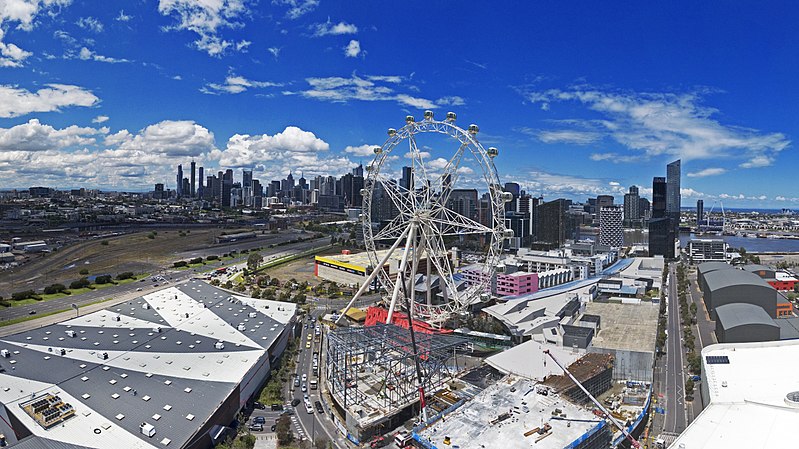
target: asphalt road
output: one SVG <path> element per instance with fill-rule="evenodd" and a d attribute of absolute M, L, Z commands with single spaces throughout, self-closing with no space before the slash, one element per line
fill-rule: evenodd
<path fill-rule="evenodd" d="M 680 320 L 680 312 L 677 288 L 676 264 L 669 264 L 668 309 L 667 327 L 668 331 L 666 358 L 665 387 L 666 410 L 664 431 L 668 432 L 681 433 L 686 427 L 686 415 L 684 385 L 685 379 L 685 358 L 683 349 Z"/>
<path fill-rule="evenodd" d="M 155 283 L 148 278 L 143 283 L 142 281 L 95 290 L 78 295 L 73 295 L 16 307 L 11 307 L 0 310 L 0 321 L 30 316 L 32 311 L 39 315 L 68 309 L 74 304 L 81 306 L 107 298 L 115 298 L 130 293 L 136 292 L 141 295 L 154 291 L 163 287 L 163 282 L 156 288 Z M 317 239 L 259 250 L 266 260 L 276 257 L 287 255 L 293 252 L 302 252 L 326 243 L 328 239 Z M 163 275 L 171 284 L 191 278 L 199 273 L 195 270 L 175 270 L 165 269 L 157 274 Z M 247 253 L 240 258 L 206 265 L 197 270 L 206 271 L 217 266 L 232 265 L 246 260 Z M 235 244 L 231 245 L 229 250 L 234 249 L 239 250 L 244 249 L 244 245 L 257 245 L 257 241 L 242 243 L 241 247 Z M 142 288 L 142 292 L 137 292 L 137 288 Z M 291 238 L 297 238 L 292 233 Z M 218 254 L 218 250 L 213 253 Z"/>

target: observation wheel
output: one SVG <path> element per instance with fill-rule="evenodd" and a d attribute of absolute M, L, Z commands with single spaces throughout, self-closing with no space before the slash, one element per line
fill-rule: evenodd
<path fill-rule="evenodd" d="M 415 319 L 420 319 L 435 327 L 441 327 L 452 315 L 463 314 L 471 306 L 488 298 L 490 284 L 500 257 L 503 239 L 512 237 L 512 230 L 506 229 L 504 222 L 504 203 L 512 199 L 512 195 L 502 191 L 494 162 L 499 150 L 492 147 L 485 149 L 476 138 L 480 128 L 473 124 L 465 130 L 456 125 L 456 113 L 449 112 L 443 121 L 434 120 L 433 111 L 425 111 L 423 120 L 418 122 L 411 116 L 406 117 L 405 127 L 388 130 L 388 138 L 382 146 L 374 148 L 375 158 L 366 168 L 367 174 L 361 194 L 363 209 L 361 216 L 366 249 L 372 270 L 367 282 L 377 279 L 384 289 L 384 301 L 388 306 L 387 323 L 391 322 L 397 304 L 404 305 L 408 294 Z M 468 275 L 457 266 L 457 252 L 454 248 L 467 241 L 477 250 L 471 252 Z M 440 141 L 431 147 L 419 142 L 432 139 Z M 442 146 L 444 157 L 436 157 L 432 154 L 435 149 L 441 154 Z M 396 170 L 398 161 L 403 165 L 401 173 Z M 402 288 L 400 279 L 405 279 L 406 287 Z"/>

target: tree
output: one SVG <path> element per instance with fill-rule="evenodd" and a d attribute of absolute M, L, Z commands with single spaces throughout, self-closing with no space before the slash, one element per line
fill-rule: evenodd
<path fill-rule="evenodd" d="M 259 252 L 255 252 L 250 254 L 249 255 L 247 259 L 247 266 L 250 271 L 252 271 L 256 270 L 263 259 Z"/>
<path fill-rule="evenodd" d="M 60 293 L 66 290 L 66 285 L 56 283 L 44 288 L 44 293 L 47 294 L 53 294 Z"/>
<path fill-rule="evenodd" d="M 276 427 L 276 432 L 279 444 L 284 445 L 290 444 L 293 440 L 293 435 L 291 431 L 291 421 L 287 415 L 282 415 L 278 420 Z"/>
<path fill-rule="evenodd" d="M 123 273 L 119 273 L 116 278 L 119 280 L 131 279 L 135 276 L 133 272 L 121 272 Z"/>
<path fill-rule="evenodd" d="M 189 264 L 185 261 L 178 261 L 173 263 L 173 267 L 177 268 L 181 267 L 185 267 Z"/>
<path fill-rule="evenodd" d="M 81 278 L 81 279 L 71 282 L 69 288 L 72 289 L 79 289 L 88 287 L 92 284 L 91 283 L 86 277 Z"/>
<path fill-rule="evenodd" d="M 81 275 L 85 275 L 84 276 L 89 274 L 89 270 L 85 268 L 84 268 L 79 271 L 80 276 Z"/>
<path fill-rule="evenodd" d="M 99 285 L 111 283 L 112 281 L 112 276 L 110 275 L 100 275 L 102 276 L 97 276 L 95 279 L 95 283 Z"/>
<path fill-rule="evenodd" d="M 688 379 L 687 379 L 685 383 L 685 387 L 686 395 L 693 393 L 694 387 L 694 381 L 690 378 Z"/>

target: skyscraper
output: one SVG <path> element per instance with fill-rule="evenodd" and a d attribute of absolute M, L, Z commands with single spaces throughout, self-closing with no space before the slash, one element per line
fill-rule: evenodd
<path fill-rule="evenodd" d="M 203 198 L 204 192 L 204 188 L 203 186 L 205 178 L 204 177 L 204 167 L 200 166 L 199 169 L 198 174 L 198 178 L 197 182 L 198 184 L 197 191 L 197 195 L 195 195 L 199 198 Z"/>
<path fill-rule="evenodd" d="M 599 244 L 606 245 L 613 247 L 621 247 L 623 244 L 623 228 L 622 224 L 623 210 L 618 206 L 608 206 L 600 208 L 600 233 Z"/>
<path fill-rule="evenodd" d="M 243 174 L 242 183 L 242 188 L 244 188 L 251 187 L 252 183 L 252 179 L 253 173 L 251 169 L 250 170 L 246 169 L 242 169 L 242 176 Z"/>
<path fill-rule="evenodd" d="M 182 166 L 180 163 L 177 167 L 176 184 L 176 192 L 178 197 L 181 197 L 183 193 L 182 189 L 183 185 L 183 171 Z"/>
<path fill-rule="evenodd" d="M 568 239 L 572 239 L 576 236 L 575 229 L 575 224 L 571 217 L 567 217 L 567 211 L 571 205 L 571 200 L 561 199 L 557 199 L 539 205 L 537 209 L 538 216 L 537 235 L 537 240 L 551 244 L 557 247 L 562 245 Z"/>
<path fill-rule="evenodd" d="M 196 195 L 196 165 L 195 161 L 191 161 L 190 166 L 190 195 L 193 199 Z"/>
<path fill-rule="evenodd" d="M 403 188 L 407 190 L 411 190 L 413 181 L 412 167 L 406 166 L 402 166 L 402 176 L 399 185 Z"/>
<path fill-rule="evenodd" d="M 697 200 L 697 209 L 696 222 L 697 230 L 701 231 L 704 223 L 703 219 L 704 211 L 704 203 L 702 199 L 698 199 L 700 200 Z"/>
<path fill-rule="evenodd" d="M 681 170 L 681 160 L 677 160 L 667 165 L 667 190 L 666 209 L 668 214 L 672 221 L 675 235 L 678 235 L 679 231 L 681 200 L 680 186 Z"/>
<path fill-rule="evenodd" d="M 633 222 L 638 220 L 641 218 L 639 190 L 637 186 L 631 186 L 628 193 L 624 195 L 624 200 L 623 221 L 626 226 L 632 226 Z"/>
<path fill-rule="evenodd" d="M 231 190 L 233 186 L 233 169 L 227 169 L 222 176 L 221 197 L 221 205 L 224 207 L 231 207 Z"/>
<path fill-rule="evenodd" d="M 668 259 L 673 259 L 675 256 L 675 231 L 670 214 L 666 211 L 667 207 L 667 185 L 666 178 L 660 177 L 654 177 L 653 183 L 652 217 L 649 222 L 649 256 L 661 255 Z"/>

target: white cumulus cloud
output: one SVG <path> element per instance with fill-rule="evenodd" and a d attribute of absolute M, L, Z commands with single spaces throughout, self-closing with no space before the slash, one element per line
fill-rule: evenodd
<path fill-rule="evenodd" d="M 35 112 L 46 112 L 57 111 L 69 106 L 82 106 L 87 107 L 95 105 L 99 100 L 92 92 L 79 86 L 59 84 L 50 84 L 35 93 L 15 86 L 0 85 L 0 117 L 5 118 L 15 117 Z"/>
<path fill-rule="evenodd" d="M 89 16 L 90 17 L 82 17 L 75 23 L 80 27 L 86 30 L 98 33 L 102 32 L 104 29 L 104 25 L 97 19 L 93 17 Z"/>
<path fill-rule="evenodd" d="M 227 28 L 237 28 L 243 26 L 241 19 L 248 14 L 248 2 L 244 0 L 159 0 L 158 12 L 165 16 L 172 16 L 177 19 L 177 23 L 168 29 L 184 30 L 195 33 L 199 37 L 193 42 L 196 48 L 207 53 L 211 56 L 219 57 L 230 49 L 242 50 L 248 46 L 250 42 L 229 40 L 220 36 L 221 30 Z"/>
<path fill-rule="evenodd" d="M 298 18 L 314 10 L 319 4 L 319 0 L 272 0 L 273 5 L 288 6 L 288 10 L 286 12 L 286 17 L 293 20 Z"/>
<path fill-rule="evenodd" d="M 353 58 L 358 57 L 361 53 L 361 49 L 360 42 L 356 40 L 351 40 L 348 44 L 344 49 L 344 53 L 346 57 L 350 57 Z"/>
<path fill-rule="evenodd" d="M 0 67 L 21 67 L 24 62 L 32 53 L 21 48 L 15 44 L 4 42 L 5 32 L 11 23 L 17 23 L 16 30 L 30 31 L 34 28 L 35 20 L 40 13 L 46 12 L 52 15 L 57 14 L 60 9 L 69 5 L 72 0 L 1 0 L 0 5 Z"/>
<path fill-rule="evenodd" d="M 109 120 L 109 118 L 108 116 L 100 115 L 92 119 L 92 123 L 96 123 L 98 124 L 103 123 Z"/>
<path fill-rule="evenodd" d="M 727 172 L 727 170 L 723 168 L 707 168 L 702 170 L 694 172 L 688 173 L 686 177 L 696 177 L 694 178 L 720 175 Z"/>
<path fill-rule="evenodd" d="M 314 36 L 319 37 L 330 35 L 336 35 L 357 34 L 358 30 L 356 25 L 347 23 L 342 21 L 336 24 L 332 23 L 328 17 L 328 22 L 316 24 L 312 26 Z"/>
<path fill-rule="evenodd" d="M 344 150 L 345 154 L 346 153 L 352 154 L 356 156 L 375 156 L 374 149 L 376 147 L 380 147 L 380 145 L 373 145 L 365 144 L 358 146 L 347 146 Z"/>

